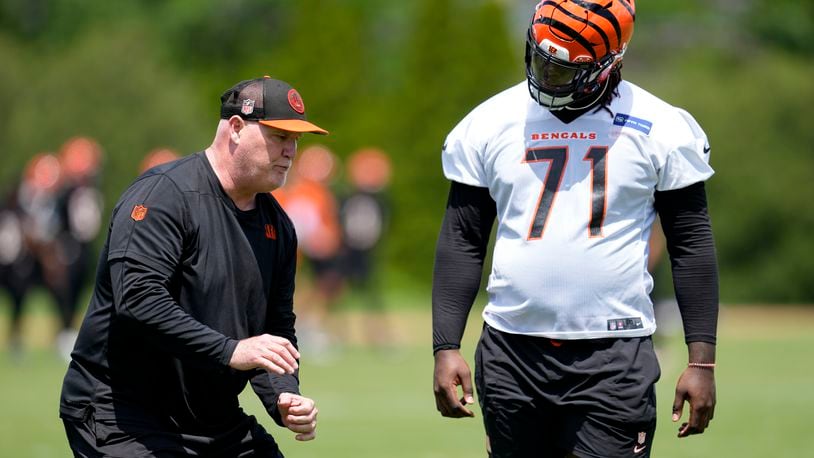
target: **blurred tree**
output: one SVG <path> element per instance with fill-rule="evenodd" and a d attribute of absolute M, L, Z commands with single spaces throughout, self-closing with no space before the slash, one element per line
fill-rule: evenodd
<path fill-rule="evenodd" d="M 0 193 L 7 191 L 6 186 L 16 181 L 18 172 L 17 168 L 21 167 L 30 156 L 17 149 L 10 148 L 6 140 L 10 134 L 9 127 L 14 116 L 14 112 L 12 108 L 16 103 L 20 103 L 20 89 L 24 80 L 21 70 L 22 57 L 17 47 L 7 42 L 6 37 L 0 35 L 0 103 L 5 109 L 0 110 L 0 162 L 3 166 L 0 178 L 3 184 L 0 188 Z"/>
<path fill-rule="evenodd" d="M 405 236 L 396 236 L 390 247 L 393 259 L 417 259 L 416 263 L 400 263 L 414 278 L 429 279 L 437 234 L 444 208 L 449 184 L 443 177 L 440 165 L 440 152 L 446 135 L 466 113 L 487 98 L 523 78 L 522 62 L 519 57 L 523 44 L 523 37 L 509 37 L 507 31 L 508 20 L 505 9 L 495 2 L 464 3 L 451 0 L 423 0 L 416 2 L 411 21 L 412 29 L 405 44 L 405 87 L 392 98 L 390 113 L 399 116 L 400 122 L 393 124 L 392 138 L 398 139 L 394 158 L 394 227 Z"/>
<path fill-rule="evenodd" d="M 6 0 L 0 4 L 0 28 L 6 36 L 15 38 L 21 40 L 31 40 L 37 37 L 46 27 L 48 13 L 47 0 Z"/>
<path fill-rule="evenodd" d="M 208 133 L 214 129 L 217 118 L 200 109 L 200 96 L 182 81 L 176 79 L 171 68 L 161 64 L 152 51 L 150 36 L 146 30 L 133 27 L 121 31 L 111 24 L 87 32 L 67 50 L 52 55 L 45 53 L 22 69 L 23 84 L 18 84 L 15 92 L 24 96 L 9 97 L 5 104 L 14 114 L 6 125 L 9 131 L 1 140 L 4 149 L 13 152 L 15 158 L 22 159 L 38 152 L 56 150 L 66 139 L 76 135 L 87 135 L 97 139 L 106 151 L 104 175 L 104 192 L 112 201 L 134 177 L 141 157 L 157 145 L 169 145 L 187 151 L 204 147 Z"/>
<path fill-rule="evenodd" d="M 746 15 L 746 24 L 754 34 L 757 42 L 764 46 L 779 48 L 791 53 L 801 53 L 810 56 L 814 55 L 814 2 L 794 0 L 752 0 Z"/>
<path fill-rule="evenodd" d="M 122 0 L 115 2 L 107 2 L 96 0 L 3 0 L 0 4 L 0 29 L 7 35 L 37 49 L 63 49 L 71 46 L 75 39 L 85 33 L 93 24 L 103 22 L 120 23 L 132 19 L 138 21 L 142 19 L 145 5 L 135 0 Z"/>

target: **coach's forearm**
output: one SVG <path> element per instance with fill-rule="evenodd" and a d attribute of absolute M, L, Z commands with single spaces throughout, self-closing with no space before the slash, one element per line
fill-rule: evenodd
<path fill-rule="evenodd" d="M 120 317 L 139 323 L 168 352 L 179 358 L 191 358 L 224 366 L 228 365 L 232 354 L 237 346 L 237 340 L 228 337 L 199 322 L 180 307 L 166 288 L 167 279 L 153 269 L 135 259 L 126 258 L 111 263 L 110 267 L 111 277 L 120 280 L 112 282 L 116 306 Z"/>
<path fill-rule="evenodd" d="M 283 375 L 271 374 L 265 371 L 260 371 L 251 378 L 250 382 L 253 390 L 260 400 L 270 417 L 280 426 L 284 426 L 280 413 L 277 407 L 277 401 L 280 394 L 286 392 L 300 395 L 298 371 L 297 369 L 294 374 L 287 374 Z"/>

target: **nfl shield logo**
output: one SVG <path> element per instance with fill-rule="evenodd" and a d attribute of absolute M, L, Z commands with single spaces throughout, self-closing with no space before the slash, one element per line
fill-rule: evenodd
<path fill-rule="evenodd" d="M 646 432 L 639 432 L 638 435 L 637 440 L 639 444 L 644 444 L 646 439 Z"/>
<path fill-rule="evenodd" d="M 136 221 L 142 221 L 146 216 L 148 210 L 146 206 L 142 205 L 135 205 L 131 213 L 131 218 Z"/>
<path fill-rule="evenodd" d="M 241 113 L 245 115 L 249 115 L 249 114 L 253 113 L 255 102 L 255 100 L 251 99 L 244 99 L 241 109 Z"/>

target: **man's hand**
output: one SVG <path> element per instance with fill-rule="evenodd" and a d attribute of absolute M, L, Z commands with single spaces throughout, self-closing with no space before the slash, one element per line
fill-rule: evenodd
<path fill-rule="evenodd" d="M 264 334 L 259 336 L 244 339 L 239 341 L 230 360 L 229 367 L 242 371 L 260 368 L 272 373 L 281 374 L 292 374 L 298 367 L 297 359 L 301 356 L 290 341 L 282 337 Z"/>
<path fill-rule="evenodd" d="M 278 399 L 277 404 L 284 425 L 293 432 L 298 433 L 294 438 L 299 441 L 306 441 L 314 439 L 316 434 L 317 417 L 318 411 L 313 400 L 302 396 L 290 393 L 281 393 Z"/>
<path fill-rule="evenodd" d="M 681 418 L 685 401 L 689 401 L 690 407 L 689 420 L 681 425 L 678 432 L 678 437 L 685 437 L 690 435 L 703 433 L 713 418 L 716 401 L 716 392 L 713 368 L 695 367 L 690 366 L 686 368 L 678 379 L 673 407 L 672 421 L 677 422 Z M 711 363 L 715 361 L 715 345 L 703 342 L 690 342 L 688 346 L 690 361 Z"/>
<path fill-rule="evenodd" d="M 443 416 L 453 418 L 474 417 L 474 413 L 465 406 L 474 402 L 470 368 L 457 349 L 439 350 L 435 355 L 434 381 L 433 386 L 437 409 Z M 459 398 L 457 388 L 460 384 L 464 395 Z"/>
<path fill-rule="evenodd" d="M 715 383 L 713 371 L 707 368 L 687 367 L 681 375 L 677 383 L 673 410 L 672 421 L 676 422 L 681 418 L 685 401 L 689 402 L 690 407 L 689 420 L 680 426 L 677 437 L 685 437 L 690 435 L 703 433 L 713 418 L 716 401 Z"/>

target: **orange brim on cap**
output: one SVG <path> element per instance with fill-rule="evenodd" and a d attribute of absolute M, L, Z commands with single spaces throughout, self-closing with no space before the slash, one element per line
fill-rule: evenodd
<path fill-rule="evenodd" d="M 263 120 L 257 121 L 261 124 L 283 130 L 293 132 L 313 133 L 318 134 L 327 135 L 329 132 L 307 121 L 294 119 L 290 119 L 286 120 Z"/>

